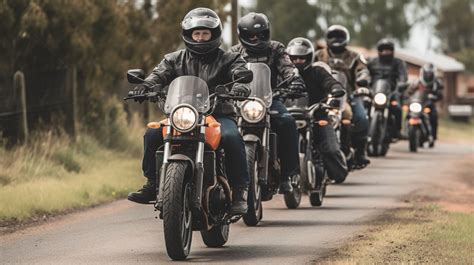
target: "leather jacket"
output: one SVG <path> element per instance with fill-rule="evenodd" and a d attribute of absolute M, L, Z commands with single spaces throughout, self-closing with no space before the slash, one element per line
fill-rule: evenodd
<path fill-rule="evenodd" d="M 390 84 L 391 84 L 392 90 L 396 88 L 397 84 L 401 83 L 405 83 L 407 80 L 407 74 L 406 63 L 398 58 L 394 58 L 389 62 L 385 62 L 380 60 L 380 58 L 375 58 L 368 62 L 368 67 L 372 79 L 372 83 L 375 83 L 378 79 L 384 79 L 389 80 Z"/>
<path fill-rule="evenodd" d="M 309 105 L 320 102 L 320 101 L 328 96 L 332 90 L 337 88 L 344 89 L 344 87 L 330 74 L 323 68 L 319 66 L 312 65 L 312 66 L 301 72 L 300 73 L 306 85 L 306 89 L 308 93 L 309 101 Z"/>
<path fill-rule="evenodd" d="M 344 73 L 347 78 L 348 84 L 347 91 L 347 95 L 350 96 L 358 87 L 356 83 L 357 81 L 366 80 L 370 85 L 370 75 L 369 71 L 367 67 L 367 62 L 364 57 L 364 56 L 354 51 L 347 49 L 344 52 L 336 54 L 325 48 L 316 51 L 315 56 L 315 61 L 321 61 L 326 63 L 333 69 Z"/>
<path fill-rule="evenodd" d="M 145 80 L 153 84 L 159 84 L 164 87 L 169 85 L 174 79 L 180 76 L 189 75 L 196 76 L 204 80 L 208 84 L 210 94 L 215 92 L 216 86 L 225 84 L 233 81 L 233 75 L 236 70 L 246 70 L 246 63 L 240 55 L 241 54 L 227 52 L 219 48 L 215 52 L 203 56 L 192 53 L 185 49 L 179 50 L 165 55 L 163 60 L 155 67 L 150 75 Z M 214 114 L 235 115 L 235 108 L 233 102 L 229 100 L 230 101 L 218 102 L 215 109 Z"/>
<path fill-rule="evenodd" d="M 250 63 L 255 63 L 259 62 L 267 64 L 270 68 L 271 72 L 271 82 L 272 88 L 276 88 L 277 85 L 284 80 L 289 79 L 287 84 L 297 80 L 304 82 L 298 75 L 295 75 L 295 67 L 285 50 L 285 46 L 281 43 L 273 40 L 270 43 L 269 48 L 257 54 L 249 51 L 241 44 L 236 45 L 231 48 L 231 51 L 234 52 L 240 53 L 245 60 Z"/>

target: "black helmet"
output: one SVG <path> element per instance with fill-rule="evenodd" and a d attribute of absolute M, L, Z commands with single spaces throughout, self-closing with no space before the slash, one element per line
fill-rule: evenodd
<path fill-rule="evenodd" d="M 420 69 L 419 78 L 423 85 L 427 86 L 431 86 L 434 82 L 436 73 L 436 70 L 433 64 L 431 63 L 430 63 L 423 65 Z"/>
<path fill-rule="evenodd" d="M 332 25 L 327 29 L 326 34 L 326 43 L 330 50 L 336 53 L 339 53 L 345 50 L 345 48 L 349 42 L 350 40 L 350 35 L 348 30 L 344 26 L 338 25 Z"/>
<path fill-rule="evenodd" d="M 380 60 L 384 62 L 390 63 L 393 60 L 394 56 L 394 42 L 390 39 L 386 38 L 382 38 L 384 39 L 379 40 L 377 44 L 377 48 L 379 55 Z M 385 50 L 389 50 L 393 52 L 388 54 L 386 53 L 381 53 Z"/>
<path fill-rule="evenodd" d="M 268 19 L 265 14 L 251 12 L 240 19 L 238 23 L 238 33 L 239 39 L 243 46 L 248 50 L 252 52 L 260 52 L 264 50 L 269 47 L 270 39 L 270 23 Z M 255 36 L 258 38 L 254 40 L 250 39 Z"/>
<path fill-rule="evenodd" d="M 387 38 L 382 38 L 384 39 L 379 40 L 377 44 L 377 49 L 379 52 L 383 50 L 389 50 L 394 51 L 394 43 L 391 39 Z"/>
<path fill-rule="evenodd" d="M 292 39 L 288 44 L 286 51 L 292 60 L 296 57 L 303 57 L 306 59 L 305 63 L 298 65 L 294 65 L 301 71 L 306 70 L 307 68 L 311 66 L 314 61 L 314 49 L 313 45 L 310 40 L 301 37 L 297 37 L 297 38 Z"/>
<path fill-rule="evenodd" d="M 208 8 L 195 8 L 187 13 L 181 23 L 182 31 L 182 37 L 185 43 L 187 49 L 191 52 L 197 54 L 207 54 L 215 50 L 220 46 L 221 42 L 222 25 L 220 19 L 216 13 L 212 10 Z M 211 32 L 211 40 L 204 42 L 197 42 L 192 39 L 192 32 L 197 29 L 209 29 Z"/>

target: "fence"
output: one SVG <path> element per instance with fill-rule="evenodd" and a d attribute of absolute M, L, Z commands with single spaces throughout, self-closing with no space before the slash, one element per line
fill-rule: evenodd
<path fill-rule="evenodd" d="M 35 71 L 17 72 L 13 75 L 0 77 L 0 130 L 5 138 L 9 139 L 10 142 L 23 142 L 27 140 L 29 131 L 43 125 L 48 125 L 59 122 L 65 129 L 68 134 L 75 138 L 77 131 L 77 84 L 76 69 L 73 67 L 65 69 L 58 69 L 43 71 Z"/>

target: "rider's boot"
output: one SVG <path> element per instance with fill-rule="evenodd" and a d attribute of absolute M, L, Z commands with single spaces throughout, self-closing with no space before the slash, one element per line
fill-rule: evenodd
<path fill-rule="evenodd" d="M 234 187 L 232 190 L 232 200 L 231 213 L 237 215 L 241 215 L 247 213 L 248 206 L 247 204 L 248 190 L 248 186 L 243 186 L 239 187 Z"/>
<path fill-rule="evenodd" d="M 367 158 L 366 153 L 367 139 L 368 138 L 364 137 L 353 142 L 353 145 L 355 149 L 355 167 L 359 168 L 363 168 L 370 164 L 370 160 Z"/>
<path fill-rule="evenodd" d="M 143 187 L 136 192 L 132 192 L 128 194 L 128 200 L 138 203 L 143 204 L 147 204 L 151 203 L 156 200 L 156 184 L 155 180 L 153 180 L 147 179 L 147 181 L 143 186 Z"/>
<path fill-rule="evenodd" d="M 287 177 L 283 177 L 280 182 L 279 189 L 279 193 L 282 194 L 288 194 L 293 192 L 293 187 L 292 182 L 290 177 L 289 176 Z"/>

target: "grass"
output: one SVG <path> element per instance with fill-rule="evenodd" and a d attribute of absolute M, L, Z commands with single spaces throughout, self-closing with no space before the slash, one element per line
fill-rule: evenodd
<path fill-rule="evenodd" d="M 144 180 L 141 176 L 141 138 L 144 128 L 136 123 L 130 128 L 123 128 L 126 133 L 122 132 L 122 141 L 117 148 L 110 147 L 110 142 L 106 145 L 92 137 L 85 135 L 80 135 L 77 141 L 73 142 L 66 136 L 60 133 L 46 132 L 36 134 L 30 139 L 28 144 L 9 149 L 0 146 L 0 221 L 22 221 L 45 214 L 58 213 L 74 209 L 91 206 L 121 198 L 125 198 L 126 194 L 140 186 Z"/>
<path fill-rule="evenodd" d="M 474 120 L 472 119 L 468 122 L 457 122 L 452 120 L 448 118 L 442 118 L 439 122 L 438 134 L 439 134 L 438 139 L 461 140 L 468 140 L 474 143 Z"/>
<path fill-rule="evenodd" d="M 338 264 L 439 264 L 472 264 L 474 260 L 474 214 L 445 212 L 435 205 L 401 209 L 384 216 L 373 223 L 367 232 L 359 235 L 357 239 L 324 259 L 321 263 Z"/>

